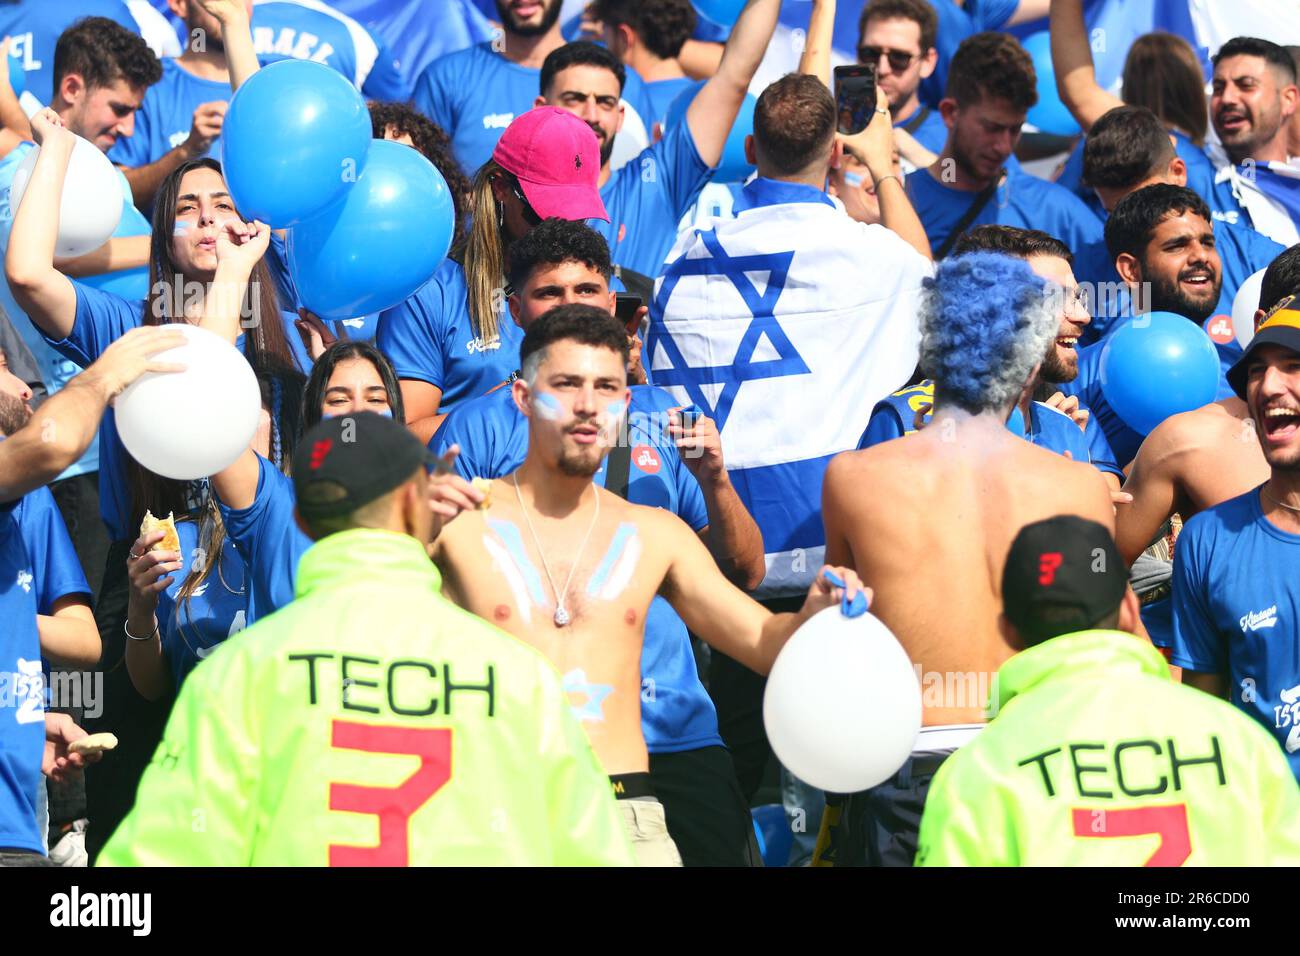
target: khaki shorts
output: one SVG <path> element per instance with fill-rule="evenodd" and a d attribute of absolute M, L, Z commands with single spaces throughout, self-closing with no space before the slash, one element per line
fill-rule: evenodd
<path fill-rule="evenodd" d="M 618 805 L 622 815 L 625 831 L 632 846 L 638 867 L 682 867 L 682 861 L 677 848 L 667 831 L 663 806 L 656 797 L 641 797 L 619 800 Z"/>

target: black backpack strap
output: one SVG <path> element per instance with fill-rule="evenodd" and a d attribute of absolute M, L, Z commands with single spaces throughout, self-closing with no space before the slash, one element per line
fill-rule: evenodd
<path fill-rule="evenodd" d="M 631 445 L 630 441 L 624 440 L 617 443 L 608 456 L 605 489 L 627 501 L 630 469 Z"/>
<path fill-rule="evenodd" d="M 957 223 L 934 256 L 936 262 L 945 258 L 957 241 L 971 225 L 996 192 L 1006 172 L 1005 169 L 1000 169 L 993 179 L 991 183 L 974 198 L 970 206 Z"/>
<path fill-rule="evenodd" d="M 629 293 L 639 296 L 645 305 L 651 305 L 654 293 L 654 279 L 622 266 L 614 265 L 614 274 L 620 278 Z"/>

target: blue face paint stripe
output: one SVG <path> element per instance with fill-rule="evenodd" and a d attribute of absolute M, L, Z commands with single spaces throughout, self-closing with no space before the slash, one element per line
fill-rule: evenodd
<path fill-rule="evenodd" d="M 545 605 L 546 600 L 538 570 L 527 556 L 519 529 L 509 522 L 489 519 L 487 524 L 503 543 L 524 577 L 530 597 L 537 606 Z"/>
<path fill-rule="evenodd" d="M 590 580 L 587 590 L 588 595 L 593 596 L 598 595 L 611 573 L 618 559 L 622 554 L 629 539 L 636 534 L 637 528 L 635 524 L 625 522 L 619 526 L 600 564 Z"/>

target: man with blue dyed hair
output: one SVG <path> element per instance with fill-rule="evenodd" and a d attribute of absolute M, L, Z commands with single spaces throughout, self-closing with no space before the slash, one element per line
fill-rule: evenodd
<path fill-rule="evenodd" d="M 1097 470 L 1035 446 L 1011 433 L 1004 423 L 1033 381 L 1058 328 L 1057 301 L 1050 287 L 1024 260 L 980 251 L 946 261 L 926 284 L 921 311 L 921 370 L 935 381 L 935 414 L 926 429 L 866 449 L 837 455 L 826 471 L 822 503 L 828 564 L 852 566 L 877 595 L 871 610 L 893 631 L 915 665 L 922 685 L 923 725 L 912 755 L 893 778 L 850 799 L 843 808 L 832 848 L 836 864 L 911 865 L 928 782 L 946 757 L 976 735 L 989 716 L 985 707 L 994 673 L 1014 653 L 998 629 L 1002 569 L 1013 538 L 1024 525 L 1062 512 L 1098 522 L 1113 533 L 1114 518 L 1108 486 Z"/>

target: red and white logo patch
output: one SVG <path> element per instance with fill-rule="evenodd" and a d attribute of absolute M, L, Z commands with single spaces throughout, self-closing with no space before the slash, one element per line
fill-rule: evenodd
<path fill-rule="evenodd" d="M 639 470 L 647 474 L 653 475 L 658 473 L 661 467 L 661 460 L 657 452 L 648 445 L 642 444 L 634 447 L 631 456 L 632 463 Z"/>
<path fill-rule="evenodd" d="M 1218 344 L 1227 344 L 1236 340 L 1235 329 L 1231 316 L 1224 314 L 1218 314 L 1210 318 L 1205 327 L 1211 339 Z"/>

